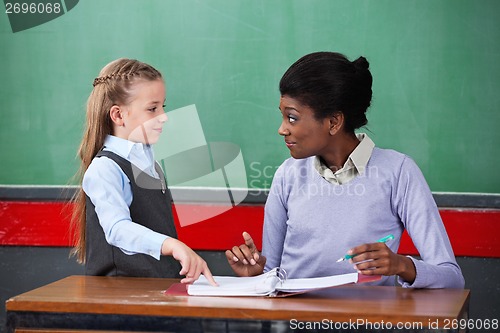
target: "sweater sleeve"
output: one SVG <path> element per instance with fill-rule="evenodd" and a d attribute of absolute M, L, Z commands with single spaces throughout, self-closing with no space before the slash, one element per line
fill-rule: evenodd
<path fill-rule="evenodd" d="M 281 256 L 282 256 L 286 233 L 287 220 L 288 220 L 287 206 L 285 190 L 284 165 L 282 165 L 276 172 L 273 179 L 268 197 L 265 206 L 263 237 L 263 244 L 262 253 L 267 259 L 264 271 L 266 272 L 281 265 Z"/>
<path fill-rule="evenodd" d="M 429 188 L 421 171 L 412 159 L 406 156 L 401 165 L 401 169 L 395 190 L 393 194 L 393 201 L 398 214 L 414 244 L 419 252 L 421 260 L 410 257 L 416 267 L 416 278 L 412 284 L 397 278 L 403 287 L 418 288 L 464 288 L 464 280 L 461 270 L 457 263 L 447 234 L 436 204 Z"/>

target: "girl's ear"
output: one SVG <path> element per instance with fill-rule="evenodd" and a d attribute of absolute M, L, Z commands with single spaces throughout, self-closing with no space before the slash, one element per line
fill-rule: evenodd
<path fill-rule="evenodd" d="M 344 114 L 341 112 L 335 112 L 329 119 L 329 125 L 330 135 L 334 135 L 339 132 L 342 128 L 344 124 Z"/>
<path fill-rule="evenodd" d="M 110 109 L 110 118 L 115 125 L 119 126 L 123 126 L 122 110 L 121 110 L 120 106 L 116 105 L 113 105 Z"/>

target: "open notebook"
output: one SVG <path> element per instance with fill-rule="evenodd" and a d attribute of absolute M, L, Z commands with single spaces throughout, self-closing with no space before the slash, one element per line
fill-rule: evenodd
<path fill-rule="evenodd" d="M 380 280 L 381 276 L 366 276 L 355 273 L 344 274 L 325 277 L 292 279 L 287 279 L 286 274 L 282 269 L 276 268 L 266 273 L 252 277 L 241 277 L 219 276 L 214 277 L 219 286 L 215 287 L 211 285 L 203 275 L 196 281 L 192 284 L 187 286 L 187 294 L 194 296 L 269 296 L 274 297 L 307 292 L 308 291 L 332 287 L 354 283 L 362 283 Z"/>

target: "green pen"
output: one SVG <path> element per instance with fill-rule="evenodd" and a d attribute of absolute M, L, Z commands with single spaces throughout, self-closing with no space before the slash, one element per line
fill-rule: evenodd
<path fill-rule="evenodd" d="M 394 237 L 391 233 L 390 235 L 384 237 L 378 240 L 377 242 L 385 243 L 395 238 Z M 350 255 L 346 254 L 346 255 L 338 259 L 336 262 L 340 262 L 343 261 L 348 260 L 354 257 L 354 255 Z"/>

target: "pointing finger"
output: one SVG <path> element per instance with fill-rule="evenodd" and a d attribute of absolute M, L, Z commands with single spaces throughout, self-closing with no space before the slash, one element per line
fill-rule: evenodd
<path fill-rule="evenodd" d="M 253 240 L 249 233 L 245 232 L 243 232 L 243 237 L 246 245 L 253 250 L 255 247 L 254 241 Z"/>

